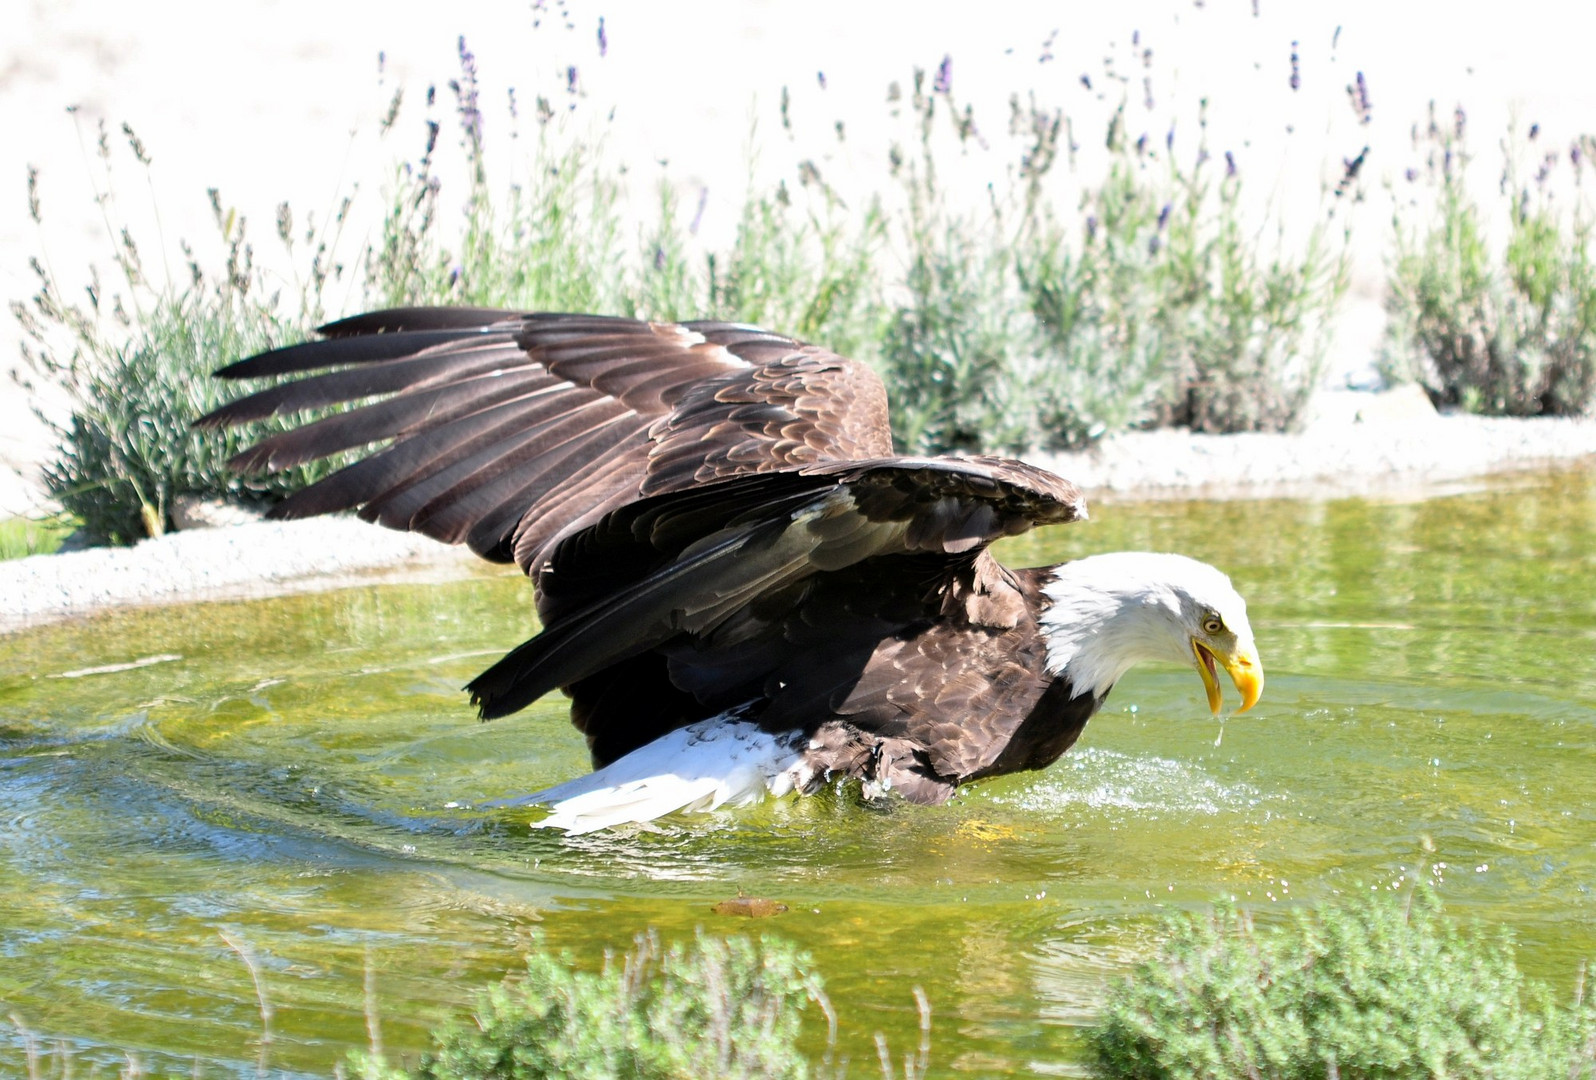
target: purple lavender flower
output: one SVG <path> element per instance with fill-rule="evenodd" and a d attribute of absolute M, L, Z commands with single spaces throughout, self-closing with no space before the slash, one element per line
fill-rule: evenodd
<path fill-rule="evenodd" d="M 827 89 L 827 79 L 824 71 L 817 71 L 817 79 L 819 87 L 823 90 Z"/>
<path fill-rule="evenodd" d="M 1147 146 L 1148 138 L 1147 133 L 1142 133 L 1135 142 L 1135 148 L 1138 155 L 1144 154 Z"/>
<path fill-rule="evenodd" d="M 933 91 L 945 95 L 951 92 L 951 77 L 952 63 L 950 54 L 945 54 L 939 66 L 933 85 Z"/>
<path fill-rule="evenodd" d="M 1580 168 L 1582 161 L 1582 153 L 1578 142 L 1573 142 L 1570 147 L 1569 154 L 1570 162 L 1576 169 Z"/>
<path fill-rule="evenodd" d="M 1538 187 L 1544 187 L 1549 179 L 1551 172 L 1557 161 L 1557 156 L 1554 151 L 1545 156 L 1537 172 L 1535 181 Z"/>
<path fill-rule="evenodd" d="M 1098 219 L 1095 215 L 1089 215 L 1085 220 L 1087 242 L 1091 242 L 1095 238 L 1099 224 Z"/>
<path fill-rule="evenodd" d="M 608 41 L 605 20 L 605 16 L 600 16 L 598 20 L 597 31 L 597 41 L 599 50 L 599 54 L 602 58 L 607 55 Z"/>
<path fill-rule="evenodd" d="M 578 92 L 579 76 L 578 69 L 575 65 L 571 65 L 567 69 L 566 75 L 567 79 L 567 92 L 574 95 Z"/>
<path fill-rule="evenodd" d="M 1360 123 L 1366 125 L 1370 123 L 1372 118 L 1372 109 L 1366 80 L 1363 72 L 1359 71 L 1356 76 L 1355 83 L 1347 86 L 1347 91 L 1353 110 L 1357 114 Z"/>
<path fill-rule="evenodd" d="M 708 188 L 705 186 L 701 188 L 695 213 L 688 230 L 690 235 L 696 235 L 699 229 L 707 207 L 708 197 Z"/>
<path fill-rule="evenodd" d="M 656 271 L 662 270 L 666 267 L 667 257 L 663 246 L 657 244 L 653 261 Z"/>
<path fill-rule="evenodd" d="M 1300 71 L 1299 42 L 1294 40 L 1291 45 L 1290 62 L 1291 70 L 1289 82 L 1290 89 L 1295 92 L 1300 89 L 1301 82 Z"/>
<path fill-rule="evenodd" d="M 466 38 L 462 34 L 458 39 L 457 46 L 462 75 L 460 82 L 451 81 L 450 86 L 456 92 L 458 110 L 463 131 L 472 147 L 480 147 L 482 143 L 482 115 L 479 105 L 478 78 L 475 56 L 467 47 Z"/>
<path fill-rule="evenodd" d="M 1175 134 L 1175 125 L 1172 123 L 1166 134 L 1166 151 L 1172 151 Z"/>
<path fill-rule="evenodd" d="M 1541 131 L 1538 123 L 1532 123 L 1528 133 L 1528 139 L 1532 141 L 1536 139 Z"/>
<path fill-rule="evenodd" d="M 1353 186 L 1365 162 L 1370 148 L 1366 145 L 1354 159 L 1343 159 L 1344 172 L 1334 191 L 1334 195 L 1339 198 L 1345 195 Z"/>
<path fill-rule="evenodd" d="M 1080 77 L 1080 82 L 1089 92 L 1092 88 L 1092 84 L 1089 75 L 1083 73 Z"/>
<path fill-rule="evenodd" d="M 1409 182 L 1415 182 L 1417 179 L 1419 174 L 1416 168 L 1409 167 L 1405 171 L 1405 179 Z"/>
<path fill-rule="evenodd" d="M 1233 153 L 1227 150 L 1224 155 L 1226 164 L 1226 177 L 1228 178 L 1237 176 L 1237 165 Z"/>
<path fill-rule="evenodd" d="M 1461 105 L 1455 107 L 1454 120 L 1454 129 L 1456 138 L 1460 140 L 1464 138 L 1466 127 L 1466 114 Z"/>
<path fill-rule="evenodd" d="M 1172 211 L 1172 204 L 1166 203 L 1161 209 L 1157 221 L 1157 227 L 1160 231 L 1166 228 Z"/>

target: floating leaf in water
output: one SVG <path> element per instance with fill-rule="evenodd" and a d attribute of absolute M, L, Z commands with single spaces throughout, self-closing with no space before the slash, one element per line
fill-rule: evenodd
<path fill-rule="evenodd" d="M 767 898 L 740 896 L 719 902 L 711 908 L 718 915 L 760 918 L 782 913 L 788 910 L 788 905 Z"/>
<path fill-rule="evenodd" d="M 1015 840 L 1019 834 L 1010 826 L 971 818 L 960 823 L 956 830 L 957 835 L 963 838 L 989 842 Z"/>

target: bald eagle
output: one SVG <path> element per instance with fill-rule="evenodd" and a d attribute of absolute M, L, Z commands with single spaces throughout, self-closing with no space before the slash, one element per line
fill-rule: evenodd
<path fill-rule="evenodd" d="M 1226 671 L 1249 709 L 1264 680 L 1243 600 L 1219 570 L 1179 555 L 1119 552 L 1041 568 L 1008 569 L 987 551 L 995 539 L 1087 516 L 1075 485 L 1020 461 L 980 456 L 909 457 L 893 454 L 884 386 L 872 370 L 821 348 L 748 325 L 411 307 L 365 314 L 321 327 L 322 339 L 262 353 L 218 371 L 223 379 L 298 376 L 228 403 L 196 422 L 209 428 L 354 401 L 356 406 L 265 439 L 231 461 L 241 471 L 273 470 L 356 449 L 359 459 L 277 504 L 270 516 L 284 520 L 353 509 L 364 519 L 467 546 L 489 560 L 518 563 L 531 579 L 542 629 L 467 685 L 483 720 L 511 714 L 558 687 L 569 696 L 572 722 L 585 736 L 596 772 L 515 802 L 547 804 L 543 825 L 579 832 L 855 780 L 873 797 L 892 791 L 915 803 L 939 804 L 971 780 L 1050 765 L 1072 745 L 1115 683 L 1140 660 L 1194 665 L 1216 715 L 1223 704 L 1217 669 Z"/>

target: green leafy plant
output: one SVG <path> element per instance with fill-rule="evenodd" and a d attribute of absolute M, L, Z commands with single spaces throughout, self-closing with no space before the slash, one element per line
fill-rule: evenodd
<path fill-rule="evenodd" d="M 120 238 L 113 258 L 122 278 L 118 291 L 108 293 L 95 273 L 81 303 L 64 298 L 47 266 L 34 259 L 37 288 L 30 302 L 11 305 L 25 335 L 24 355 L 36 378 L 47 378 L 64 388 L 71 402 L 71 418 L 61 423 L 40 414 L 59 438 L 58 458 L 43 470 L 46 489 L 94 540 L 125 544 L 167 531 L 174 500 L 189 494 L 259 503 L 278 498 L 325 473 L 327 464 L 291 470 L 273 477 L 243 478 L 225 468 L 226 459 L 264 434 L 287 426 L 279 420 L 225 433 L 194 431 L 190 422 L 221 402 L 225 394 L 210 374 L 220 363 L 301 338 L 320 317 L 321 292 L 335 269 L 327 266 L 328 236 L 311 226 L 303 240 L 310 250 L 309 271 L 294 302 L 286 302 L 255 266 L 244 219 L 224 205 L 214 188 L 209 195 L 226 262 L 220 272 L 207 272 L 186 244 L 187 282 L 156 281 L 146 270 L 131 229 L 115 221 L 112 142 L 102 124 L 97 144 L 104 172 L 99 198 L 109 234 Z M 131 128 L 123 126 L 128 146 L 140 166 L 149 167 L 148 153 Z M 279 237 L 294 250 L 293 221 L 286 206 L 279 208 Z M 30 210 L 36 222 L 42 220 L 36 173 L 30 173 Z"/>
<path fill-rule="evenodd" d="M 1029 226 L 1017 266 L 1039 335 L 1034 384 L 1041 426 L 1055 446 L 1082 446 L 1111 431 L 1133 426 L 1179 426 L 1202 432 L 1283 431 L 1295 427 L 1323 374 L 1333 315 L 1348 285 L 1347 227 L 1343 224 L 1338 243 L 1328 221 L 1316 224 L 1296 248 L 1279 235 L 1271 254 L 1250 233 L 1244 211 L 1243 180 L 1230 153 L 1225 155 L 1223 176 L 1211 177 L 1219 165 L 1202 144 L 1190 169 L 1176 159 L 1172 130 L 1161 151 L 1146 135 L 1129 140 L 1123 104 L 1108 126 L 1108 174 L 1082 193 L 1083 227 L 1077 245 L 1033 188 L 1027 197 Z M 1030 120 L 1039 140 L 1027 159 L 1052 168 L 1059 122 L 1032 106 Z"/>
<path fill-rule="evenodd" d="M 1444 916 L 1432 889 L 1418 886 L 1412 893 L 1301 911 L 1284 927 L 1258 928 L 1248 913 L 1226 906 L 1169 922 L 1161 950 L 1115 987 L 1087 1037 L 1096 1075 L 1107 1078 L 1220 1078 L 1380 1080 L 1493 1078 L 1596 1077 L 1596 1013 L 1583 1003 L 1556 1006 L 1544 989 L 1528 983 L 1515 964 L 1510 936 L 1466 931 Z"/>
<path fill-rule="evenodd" d="M 1565 212 L 1556 197 L 1563 154 L 1553 149 L 1540 157 L 1533 180 L 1522 181 L 1515 159 L 1524 148 L 1537 145 L 1538 127 L 1524 140 L 1511 131 L 1505 140 L 1501 206 L 1507 227 L 1505 243 L 1492 247 L 1486 214 L 1468 190 L 1466 116 L 1459 107 L 1450 124 L 1439 123 L 1432 103 L 1429 126 L 1415 130 L 1415 149 L 1424 155 L 1424 167 L 1407 173 L 1416 198 L 1398 198 L 1394 224 L 1397 246 L 1387 285 L 1388 332 L 1380 368 L 1388 381 L 1417 381 L 1437 404 L 1493 416 L 1578 415 L 1588 411 L 1596 394 L 1596 265 L 1590 253 L 1593 220 L 1579 193 L 1592 141 L 1577 140 L 1567 154 L 1575 183 L 1573 205 Z"/>
<path fill-rule="evenodd" d="M 850 216 L 811 162 L 800 170 L 800 196 L 795 198 L 784 181 L 767 194 L 751 183 L 745 195 L 733 245 L 725 254 L 709 253 L 705 311 L 719 318 L 776 327 L 803 340 L 818 342 L 846 355 L 868 356 L 876 349 L 880 300 L 875 291 L 875 254 L 884 234 L 880 207 L 873 203 L 857 216 Z"/>
<path fill-rule="evenodd" d="M 653 932 L 637 936 L 633 949 L 620 958 L 608 956 L 599 972 L 579 971 L 572 958 L 538 947 L 527 957 L 527 972 L 481 994 L 473 1020 L 448 1026 L 436 1034 L 434 1047 L 410 1071 L 390 1065 L 375 1054 L 355 1054 L 355 1073 L 366 1080 L 527 1080 L 546 1077 L 601 1078 L 794 1078 L 831 1074 L 836 1020 L 809 957 L 780 940 L 699 935 L 693 944 L 664 946 Z M 827 1020 L 825 1058 L 817 1066 L 799 1047 L 806 1014 L 812 1008 Z M 918 1054 L 904 1060 L 904 1073 L 910 1080 L 924 1075 L 929 1051 L 929 1019 L 922 999 L 922 1038 Z M 890 1075 L 890 1058 L 882 1047 L 883 1074 Z"/>
<path fill-rule="evenodd" d="M 906 262 L 902 287 L 894 291 L 882 329 L 879 366 L 888 388 L 895 441 L 907 452 L 1026 450 L 1037 442 L 1034 413 L 1022 375 L 1030 327 L 1019 285 L 1003 202 L 995 195 L 981 212 L 961 207 L 939 179 L 938 157 L 962 151 L 977 137 L 969 111 L 960 111 L 943 72 L 928 86 L 927 72 L 917 69 L 906 97 L 895 83 L 888 97 L 898 110 L 906 105 L 913 141 L 908 147 L 895 142 L 888 160 L 901 190 L 901 209 L 889 238 Z M 946 130 L 938 130 L 939 117 L 947 117 Z"/>
<path fill-rule="evenodd" d="M 1338 203 L 1295 244 L 1278 222 L 1273 246 L 1259 243 L 1233 155 L 1225 154 L 1222 167 L 1202 144 L 1191 167 L 1177 161 L 1173 130 L 1160 147 L 1146 135 L 1130 140 L 1124 102 L 1108 121 L 1103 178 L 1079 182 L 1080 216 L 1069 222 L 1057 212 L 1055 172 L 1063 161 L 1074 171 L 1073 133 L 1061 112 L 1011 98 L 1010 132 L 1023 146 L 1006 186 L 990 188 L 989 211 L 979 215 L 957 209 L 938 180 L 938 161 L 982 141 L 969 110 L 960 111 L 942 74 L 930 90 L 919 71 L 906 102 L 919 139 L 914 153 L 895 145 L 891 160 L 906 198 L 894 245 L 908 255 L 905 286 L 881 344 L 882 371 L 896 396 L 894 421 L 903 444 L 911 450 L 1077 448 L 1130 426 L 1179 426 L 1205 432 L 1284 431 L 1296 426 L 1323 374 L 1335 311 L 1348 285 L 1349 217 Z M 1338 196 L 1355 187 L 1351 166 Z"/>
<path fill-rule="evenodd" d="M 73 520 L 63 515 L 42 518 L 20 517 L 0 519 L 0 561 L 56 551 L 77 526 Z"/>
<path fill-rule="evenodd" d="M 604 157 L 602 140 L 589 145 L 575 134 L 575 120 L 568 120 L 543 96 L 536 99 L 528 154 L 517 160 L 502 191 L 491 181 L 476 59 L 463 37 L 458 40 L 459 76 L 448 84 L 454 100 L 456 144 L 463 160 L 466 191 L 458 218 L 441 212 L 444 185 L 437 166 L 446 125 L 436 114 L 436 96 L 429 91 L 424 121 L 425 147 L 417 160 L 400 163 L 385 193 L 381 238 L 365 253 L 365 304 L 369 305 L 456 304 L 551 310 L 617 313 L 628 307 L 622 262 L 620 182 Z M 381 126 L 385 136 L 394 130 L 403 111 L 403 98 L 396 95 Z M 510 142 L 522 146 L 521 115 L 512 97 Z"/>

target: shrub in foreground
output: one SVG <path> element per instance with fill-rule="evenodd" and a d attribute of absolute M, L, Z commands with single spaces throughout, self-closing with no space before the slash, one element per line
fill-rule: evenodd
<path fill-rule="evenodd" d="M 1259 930 L 1247 914 L 1227 908 L 1173 922 L 1161 951 L 1112 990 L 1100 1019 L 1087 1036 L 1097 1075 L 1118 1080 L 1166 1078 L 1396 1080 L 1490 1078 L 1596 1077 L 1596 1014 L 1582 1004 L 1555 1006 L 1544 990 L 1528 983 L 1515 964 L 1509 936 L 1466 932 L 1443 916 L 1431 890 L 1420 888 L 1403 898 L 1387 896 L 1365 904 L 1330 906 L 1299 913 L 1290 924 Z"/>
<path fill-rule="evenodd" d="M 807 957 L 781 941 L 700 936 L 690 948 L 679 943 L 665 948 L 653 933 L 638 936 L 633 950 L 594 973 L 577 971 L 571 958 L 537 949 L 527 957 L 527 975 L 503 982 L 480 996 L 474 1019 L 444 1028 L 414 1071 L 399 1070 L 369 1056 L 357 1056 L 356 1073 L 368 1080 L 532 1080 L 544 1077 L 599 1078 L 801 1078 L 811 1075 L 810 1062 L 797 1046 L 805 1010 L 813 1005 L 829 1016 L 829 1004 Z"/>

